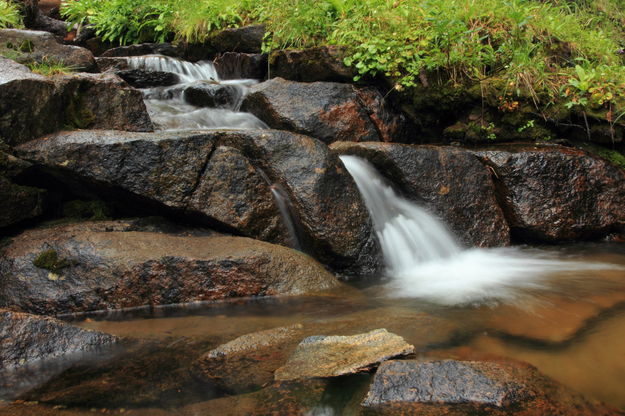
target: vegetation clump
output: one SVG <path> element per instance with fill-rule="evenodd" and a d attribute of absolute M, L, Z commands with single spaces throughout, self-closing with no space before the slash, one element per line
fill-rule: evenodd
<path fill-rule="evenodd" d="M 22 28 L 22 18 L 17 4 L 9 0 L 0 0 L 0 29 L 9 28 Z"/>
<path fill-rule="evenodd" d="M 76 265 L 76 262 L 61 258 L 59 256 L 56 250 L 51 249 L 41 252 L 33 261 L 33 265 L 39 268 L 45 269 L 57 274 L 64 269 L 72 266 Z"/>

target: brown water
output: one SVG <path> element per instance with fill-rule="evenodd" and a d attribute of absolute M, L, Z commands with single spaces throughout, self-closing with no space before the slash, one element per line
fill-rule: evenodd
<path fill-rule="evenodd" d="M 150 339 L 153 350 L 170 352 L 191 357 L 238 336 L 255 331 L 299 323 L 314 333 L 327 334 L 353 334 L 377 328 L 385 328 L 400 335 L 416 346 L 419 357 L 474 359 L 482 357 L 501 356 L 531 363 L 545 374 L 587 396 L 625 411 L 625 270 L 621 269 L 584 271 L 583 275 L 566 273 L 552 275 L 538 288 L 519 289 L 514 299 L 503 302 L 488 302 L 482 305 L 444 306 L 421 299 L 397 299 L 387 297 L 385 285 L 345 289 L 325 296 L 273 299 L 242 300 L 210 304 L 79 317 L 75 322 L 82 327 L 124 336 Z M 587 245 L 548 250 L 557 255 L 585 262 L 603 262 L 625 266 L 625 247 L 617 245 Z M 187 398 L 184 392 L 175 400 L 164 397 L 162 404 L 155 407 L 171 408 L 210 399 L 220 395 L 195 389 Z M 135 371 L 143 371 L 134 364 Z"/>

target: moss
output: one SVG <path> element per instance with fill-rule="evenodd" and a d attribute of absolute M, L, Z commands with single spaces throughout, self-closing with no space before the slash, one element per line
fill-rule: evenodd
<path fill-rule="evenodd" d="M 107 205 L 103 201 L 95 200 L 90 201 L 74 200 L 75 201 L 70 201 L 64 204 L 63 209 L 63 215 L 66 217 L 76 219 L 86 219 L 94 221 L 98 221 L 111 219 L 111 211 Z"/>
<path fill-rule="evenodd" d="M 582 143 L 577 146 L 582 149 L 605 159 L 621 169 L 625 170 L 625 155 L 619 151 L 606 148 L 598 145 L 587 143 Z"/>
<path fill-rule="evenodd" d="M 70 128 L 83 129 L 89 129 L 95 122 L 96 118 L 92 111 L 84 107 L 82 97 L 78 92 L 70 97 L 69 103 L 66 109 L 66 123 Z"/>
<path fill-rule="evenodd" d="M 58 273 L 65 268 L 73 266 L 78 262 L 60 258 L 55 250 L 51 249 L 52 250 L 47 250 L 39 254 L 33 261 L 33 265 L 39 268 L 48 270 L 54 273 Z"/>

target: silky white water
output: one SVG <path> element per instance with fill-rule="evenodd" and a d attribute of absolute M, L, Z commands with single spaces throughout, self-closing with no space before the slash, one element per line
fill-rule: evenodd
<path fill-rule="evenodd" d="M 256 84 L 257 80 L 246 79 L 221 81 L 212 61 L 202 61 L 194 63 L 174 58 L 156 55 L 128 57 L 128 64 L 130 68 L 156 72 L 157 71 L 175 73 L 181 82 L 173 86 L 142 89 L 146 106 L 152 120 L 159 129 L 164 130 L 232 129 L 258 129 L 267 128 L 266 124 L 250 113 L 240 112 L 240 106 L 251 85 Z M 202 84 L 211 84 L 230 87 L 233 98 L 232 104 L 222 108 L 197 107 L 186 102 L 184 94 L 187 88 Z"/>
<path fill-rule="evenodd" d="M 389 287 L 392 296 L 424 298 L 430 301 L 449 305 L 488 302 L 495 300 L 513 300 L 522 294 L 522 289 L 546 289 L 548 284 L 545 278 L 556 273 L 570 273 L 572 277 L 579 277 L 591 270 L 624 270 L 620 266 L 603 263 L 590 263 L 557 259 L 536 250 L 525 250 L 518 248 L 473 249 L 463 250 L 453 236 L 437 218 L 426 210 L 399 196 L 378 172 L 366 161 L 355 156 L 340 156 L 342 161 L 354 180 L 370 213 L 386 264 L 386 271 L 391 280 Z"/>

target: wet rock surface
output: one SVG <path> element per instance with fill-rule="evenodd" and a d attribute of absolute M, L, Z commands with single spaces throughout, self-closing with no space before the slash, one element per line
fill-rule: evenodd
<path fill-rule="evenodd" d="M 47 191 L 40 189 L 16 184 L 13 179 L 29 168 L 30 164 L 0 150 L 0 228 L 10 226 L 18 223 L 24 220 L 36 217 L 43 214 Z"/>
<path fill-rule="evenodd" d="M 234 52 L 225 52 L 217 56 L 213 61 L 216 69 L 221 80 L 244 79 L 253 79 L 262 80 L 266 78 L 267 73 L 268 59 L 266 54 L 250 54 Z"/>
<path fill-rule="evenodd" d="M 137 69 L 129 69 L 125 70 L 116 71 L 116 75 L 117 75 L 133 87 L 138 88 L 147 88 L 163 86 L 170 86 L 178 83 L 179 79 L 177 75 L 172 73 L 159 71 L 148 71 Z"/>
<path fill-rule="evenodd" d="M 523 239 L 553 242 L 557 241 L 600 237 L 614 231 L 622 230 L 625 225 L 625 172 L 606 161 L 580 150 L 559 146 L 515 146 L 511 145 L 478 152 L 495 171 L 495 180 L 506 217 L 512 231 L 518 238 Z"/>
<path fill-rule="evenodd" d="M 33 313 L 54 314 L 149 305 L 159 305 L 247 296 L 280 295 L 300 294 L 328 289 L 338 285 L 336 279 L 311 258 L 294 250 L 241 237 L 195 236 L 173 235 L 155 232 L 127 231 L 128 222 L 99 222 L 60 226 L 28 231 L 12 239 L 11 243 L 3 248 L 0 263 L 0 305 Z"/>
<path fill-rule="evenodd" d="M 343 82 L 348 83 L 352 82 L 355 74 L 354 71 L 343 63 L 345 52 L 341 47 L 333 46 L 325 46 L 321 47 L 300 50 L 282 50 L 273 52 L 270 56 L 271 77 L 278 77 L 293 81 L 306 82 L 324 81 L 329 82 Z"/>
<path fill-rule="evenodd" d="M 284 366 L 275 371 L 275 380 L 290 380 L 320 377 L 334 377 L 354 373 L 368 369 L 390 358 L 414 353 L 414 347 L 406 343 L 404 339 L 383 329 L 377 329 L 365 334 L 350 336 L 314 336 L 304 339 L 295 350 Z"/>
<path fill-rule="evenodd" d="M 184 99 L 187 103 L 199 107 L 222 108 L 234 109 L 238 102 L 241 94 L 240 90 L 236 86 L 232 85 L 216 84 L 204 82 L 197 82 L 184 89 Z"/>
<path fill-rule="evenodd" d="M 622 413 L 595 402 L 590 402 L 573 392 L 542 375 L 534 368 L 526 364 L 511 362 L 463 361 L 444 360 L 440 361 L 389 361 L 382 364 L 378 370 L 368 393 L 362 404 L 365 408 L 364 415 L 401 415 L 408 414 L 431 415 L 456 415 L 477 414 L 500 415 L 617 415 Z"/>
<path fill-rule="evenodd" d="M 217 52 L 230 52 L 251 53 L 253 54 L 261 52 L 263 39 L 265 35 L 265 25 L 254 25 L 237 28 L 225 29 L 216 33 L 208 38 L 207 43 Z"/>
<path fill-rule="evenodd" d="M 409 139 L 412 133 L 411 126 L 402 114 L 394 112 L 377 91 L 371 88 L 359 89 L 349 84 L 324 82 L 304 83 L 288 81 L 281 78 L 275 78 L 253 86 L 241 105 L 242 110 L 252 113 L 272 128 L 309 135 L 327 143 L 338 141 L 394 141 L 401 142 Z"/>
<path fill-rule="evenodd" d="M 10 29 L 0 29 L 0 53 L 8 54 L 19 63 L 30 63 L 34 62 L 39 63 L 46 62 L 61 63 L 76 70 L 89 71 L 95 70 L 95 61 L 93 55 L 89 50 L 76 46 L 64 45 L 58 42 L 54 36 L 49 32 L 28 30 Z"/>
<path fill-rule="evenodd" d="M 509 228 L 496 196 L 496 190 L 490 171 L 471 151 L 446 146 L 424 146 L 381 143 L 334 143 L 331 148 L 338 153 L 359 156 L 366 159 L 395 186 L 399 188 L 404 196 L 427 208 L 441 218 L 454 233 L 465 245 L 483 247 L 507 245 L 510 241 Z"/>
<path fill-rule="evenodd" d="M 119 57 L 150 55 L 156 54 L 159 55 L 163 55 L 173 57 L 180 57 L 184 54 L 182 48 L 168 43 L 144 43 L 140 44 L 121 46 L 109 49 L 103 52 L 100 56 L 104 58 Z"/>
<path fill-rule="evenodd" d="M 140 92 L 129 87 L 124 81 L 112 74 L 91 74 L 83 73 L 57 76 L 48 78 L 33 73 L 27 68 L 10 60 L 0 58 L 0 112 L 4 115 L 0 121 L 0 139 L 11 145 L 16 145 L 32 139 L 68 126 L 76 128 L 110 128 L 134 131 L 150 131 L 153 127 Z"/>
<path fill-rule="evenodd" d="M 36 361 L 60 357 L 75 353 L 93 351 L 118 342 L 118 338 L 110 335 L 79 328 L 50 317 L 45 317 L 0 309 L 0 369 L 5 370 Z"/>
<path fill-rule="evenodd" d="M 355 185 L 334 154 L 321 142 L 304 136 L 278 131 L 232 131 L 196 133 L 127 133 L 103 131 L 59 134 L 46 140 L 37 140 L 20 147 L 20 153 L 26 158 L 37 162 L 70 186 L 76 187 L 77 181 L 103 195 L 107 194 L 140 201 L 146 207 L 156 204 L 193 215 L 213 225 L 234 229 L 248 236 L 278 242 L 286 241 L 284 233 L 278 230 L 280 219 L 277 207 L 269 208 L 269 202 L 272 198 L 268 185 L 264 184 L 258 169 L 262 170 L 271 183 L 281 184 L 290 199 L 306 245 L 317 258 L 339 270 L 374 270 L 379 264 L 369 218 Z M 221 201 L 212 207 L 204 201 L 210 195 L 211 201 Z M 214 150 L 223 146 L 236 150 L 223 149 L 213 155 Z M 218 159 L 230 160 L 239 162 L 224 164 Z M 237 197 L 248 202 L 243 205 L 236 203 Z M 220 203 L 228 210 L 216 209 Z"/>

